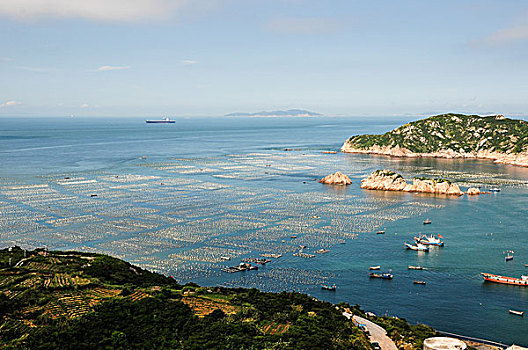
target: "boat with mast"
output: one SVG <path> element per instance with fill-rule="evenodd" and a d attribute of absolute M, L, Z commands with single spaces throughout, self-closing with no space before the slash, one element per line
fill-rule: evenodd
<path fill-rule="evenodd" d="M 431 235 L 424 235 L 420 234 L 418 237 L 414 237 L 415 241 L 424 245 L 430 245 L 443 247 L 444 246 L 444 242 L 442 240 L 443 236 L 439 234 L 437 236 Z"/>

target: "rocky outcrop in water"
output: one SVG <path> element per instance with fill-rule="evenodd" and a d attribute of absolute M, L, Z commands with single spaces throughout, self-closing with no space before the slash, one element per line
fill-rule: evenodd
<path fill-rule="evenodd" d="M 460 189 L 458 185 L 454 184 L 447 180 L 441 179 L 415 178 L 412 184 L 408 184 L 401 175 L 389 170 L 378 170 L 374 172 L 367 178 L 361 181 L 361 188 L 365 189 L 374 190 L 399 191 L 408 192 L 415 192 L 439 194 L 453 195 L 457 195 L 459 196 L 464 194 Z"/>
<path fill-rule="evenodd" d="M 341 172 L 339 171 L 337 172 L 329 175 L 319 180 L 319 183 L 335 185 L 349 185 L 352 183 L 349 177 Z"/>

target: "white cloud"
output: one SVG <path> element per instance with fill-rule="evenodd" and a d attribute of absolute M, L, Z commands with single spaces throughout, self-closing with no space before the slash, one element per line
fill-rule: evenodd
<path fill-rule="evenodd" d="M 278 18 L 275 18 L 269 21 L 266 26 L 270 30 L 278 34 L 323 34 L 335 32 L 341 27 L 341 23 L 339 20 L 332 18 L 318 18 L 314 17 L 310 18 L 293 18 L 282 17 Z"/>
<path fill-rule="evenodd" d="M 0 61 L 3 62 L 8 62 L 12 60 L 10 57 L 0 57 Z"/>
<path fill-rule="evenodd" d="M 481 44 L 494 45 L 499 45 L 512 43 L 512 42 L 528 40 L 528 24 L 520 24 L 513 27 L 508 28 L 497 31 L 481 39 L 477 42 Z"/>
<path fill-rule="evenodd" d="M 0 0 L 0 16 L 6 16 L 17 19 L 58 18 L 81 18 L 93 20 L 131 22 L 132 21 L 140 21 L 150 19 L 168 18 L 190 0 Z"/>
<path fill-rule="evenodd" d="M 120 70 L 124 70 L 129 69 L 132 67 L 130 66 L 102 66 L 94 70 L 97 71 L 103 71 Z"/>
<path fill-rule="evenodd" d="M 80 105 L 80 108 L 87 108 L 90 106 L 86 103 L 84 103 Z"/>
<path fill-rule="evenodd" d="M 1 102 L 0 107 L 9 107 L 19 105 L 21 104 L 21 102 L 10 100 L 12 101 L 8 101 L 4 103 L 2 103 Z"/>
<path fill-rule="evenodd" d="M 181 63 L 185 65 L 193 65 L 199 62 L 195 61 L 197 60 L 193 60 L 185 59 L 187 60 L 182 60 Z"/>

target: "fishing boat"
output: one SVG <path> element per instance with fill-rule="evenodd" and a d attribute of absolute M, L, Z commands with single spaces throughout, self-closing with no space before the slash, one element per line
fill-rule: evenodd
<path fill-rule="evenodd" d="M 490 187 L 489 192 L 496 192 L 494 193 L 499 192 L 502 190 L 499 188 L 494 187 L 496 188 L 491 188 Z"/>
<path fill-rule="evenodd" d="M 431 220 L 429 219 L 427 219 L 423 221 L 423 223 L 424 225 L 429 224 L 431 224 Z"/>
<path fill-rule="evenodd" d="M 393 274 L 389 273 L 383 273 L 379 274 L 377 273 L 371 273 L 373 272 L 369 273 L 369 277 L 372 278 L 390 279 L 393 279 Z"/>
<path fill-rule="evenodd" d="M 513 257 L 514 251 L 510 250 L 508 251 L 507 251 L 504 253 L 508 255 L 505 256 L 505 261 L 509 261 L 513 260 L 514 256 Z"/>
<path fill-rule="evenodd" d="M 517 315 L 523 317 L 524 313 L 523 311 L 519 311 L 510 309 L 509 312 L 511 314 Z"/>
<path fill-rule="evenodd" d="M 335 284 L 331 285 L 332 286 L 324 284 L 321 287 L 323 290 L 336 291 L 336 287 L 337 288 Z"/>
<path fill-rule="evenodd" d="M 425 245 L 420 243 L 416 243 L 415 245 L 410 244 L 406 242 L 404 242 L 405 247 L 410 250 L 419 251 L 423 251 L 428 252 L 429 250 L 429 248 Z"/>
<path fill-rule="evenodd" d="M 160 120 L 146 120 L 146 123 L 175 123 L 175 121 L 170 119 L 171 118 L 166 117 Z"/>
<path fill-rule="evenodd" d="M 444 242 L 441 240 L 443 236 L 439 234 L 436 236 L 432 235 L 426 236 L 428 235 L 421 235 L 420 233 L 419 237 L 414 237 L 415 241 L 424 245 L 443 246 L 444 246 Z"/>
<path fill-rule="evenodd" d="M 408 265 L 408 269 L 413 270 L 424 270 L 427 269 L 421 266 L 416 266 Z"/>
<path fill-rule="evenodd" d="M 371 266 L 370 265 L 369 270 L 380 270 L 381 266 L 379 265 L 377 266 Z"/>
<path fill-rule="evenodd" d="M 415 280 L 414 282 L 413 280 L 413 284 L 426 285 L 426 282 L 424 281 L 419 280 Z"/>
<path fill-rule="evenodd" d="M 521 278 L 517 278 L 497 275 L 488 273 L 481 273 L 481 274 L 485 281 L 504 284 L 522 286 L 528 286 L 528 276 L 522 275 Z"/>

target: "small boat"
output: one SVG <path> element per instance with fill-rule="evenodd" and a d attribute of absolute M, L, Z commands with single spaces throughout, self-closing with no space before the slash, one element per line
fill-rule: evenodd
<path fill-rule="evenodd" d="M 424 270 L 427 269 L 421 266 L 416 266 L 408 265 L 408 269 L 415 270 Z"/>
<path fill-rule="evenodd" d="M 390 279 L 393 279 L 393 274 L 389 272 L 390 273 L 380 273 L 382 274 L 375 273 L 371 273 L 373 272 L 369 273 L 369 277 L 372 278 Z"/>
<path fill-rule="evenodd" d="M 410 250 L 419 251 L 423 251 L 428 252 L 429 250 L 429 248 L 427 246 L 420 243 L 416 243 L 416 245 L 412 245 L 406 242 L 404 242 L 405 247 Z"/>
<path fill-rule="evenodd" d="M 419 280 L 415 280 L 414 282 L 413 280 L 413 284 L 426 285 L 426 282 L 424 281 Z"/>
<path fill-rule="evenodd" d="M 429 236 L 420 234 L 419 237 L 414 237 L 415 241 L 424 245 L 430 245 L 443 247 L 444 243 L 441 239 L 444 237 L 440 234 L 436 236 L 432 235 Z"/>
<path fill-rule="evenodd" d="M 386 231 L 384 230 L 380 230 L 375 233 L 379 234 L 385 234 Z"/>
<path fill-rule="evenodd" d="M 502 190 L 499 188 L 494 187 L 496 188 L 491 188 L 490 187 L 489 192 L 496 192 L 494 193 L 499 192 Z"/>
<path fill-rule="evenodd" d="M 507 255 L 505 257 L 505 261 L 509 261 L 513 260 L 514 256 L 513 257 L 514 251 L 510 250 L 505 252 Z"/>
<path fill-rule="evenodd" d="M 381 266 L 379 265 L 377 266 L 371 266 L 370 265 L 369 270 L 380 270 Z"/>
<path fill-rule="evenodd" d="M 427 219 L 423 221 L 423 223 L 424 225 L 429 224 L 431 224 L 432 223 L 430 219 Z"/>
<path fill-rule="evenodd" d="M 226 261 L 228 261 L 232 259 L 228 256 L 221 256 L 220 259 Z"/>
<path fill-rule="evenodd" d="M 522 286 L 528 286 L 528 276 L 522 275 L 521 278 L 517 278 L 497 275 L 492 274 L 488 273 L 481 273 L 481 274 L 485 281 L 504 284 Z"/>
<path fill-rule="evenodd" d="M 324 284 L 321 287 L 323 290 L 336 291 L 336 287 L 337 288 L 335 284 L 331 285 L 332 286 Z"/>
<path fill-rule="evenodd" d="M 297 235 L 291 235 L 290 238 L 292 239 L 296 239 L 297 237 Z"/>
<path fill-rule="evenodd" d="M 517 315 L 523 317 L 524 313 L 523 311 L 519 311 L 510 309 L 509 312 L 511 314 Z"/>
<path fill-rule="evenodd" d="M 170 119 L 171 118 L 166 117 L 160 120 L 146 120 L 146 123 L 175 123 L 175 121 Z"/>

